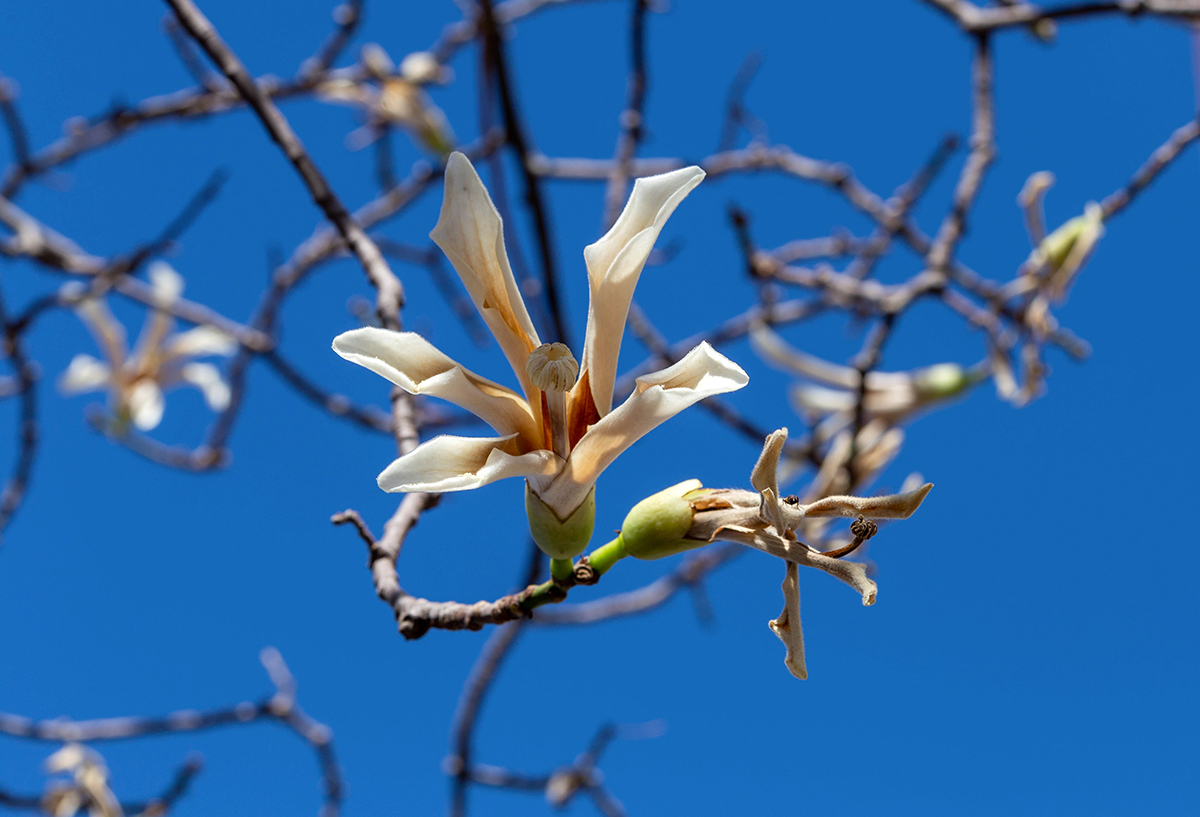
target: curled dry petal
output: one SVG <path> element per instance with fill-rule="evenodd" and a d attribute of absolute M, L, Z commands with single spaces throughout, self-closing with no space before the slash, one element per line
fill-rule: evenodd
<path fill-rule="evenodd" d="M 573 450 L 561 473 L 545 491 L 537 491 L 543 501 L 564 517 L 583 501 L 601 472 L 625 450 L 648 432 L 684 409 L 705 398 L 739 389 L 746 385 L 748 377 L 741 368 L 706 343 L 701 343 L 677 363 L 666 369 L 637 378 L 634 392 L 625 402 L 590 428 Z"/>
<path fill-rule="evenodd" d="M 906 519 L 920 506 L 926 496 L 933 487 L 932 483 L 926 483 L 916 490 L 905 493 L 878 497 L 833 496 L 824 498 L 808 505 L 800 506 L 803 515 L 809 517 L 855 517 L 859 515 L 874 519 Z"/>
<path fill-rule="evenodd" d="M 375 372 L 409 393 L 436 396 L 475 414 L 503 435 L 518 434 L 525 450 L 542 447 L 541 434 L 525 400 L 509 389 L 466 370 L 416 333 L 403 333 L 369 327 L 344 332 L 333 340 L 333 349 L 340 356 Z"/>
<path fill-rule="evenodd" d="M 798 569 L 795 563 L 787 562 L 785 577 L 782 586 L 785 604 L 779 617 L 769 622 L 770 628 L 786 646 L 785 664 L 793 676 L 804 681 L 808 676 L 805 660 L 804 643 L 799 609 L 800 603 L 798 581 Z"/>
<path fill-rule="evenodd" d="M 525 368 L 528 355 L 540 342 L 521 296 L 506 255 L 502 220 L 474 168 L 463 154 L 454 151 L 447 161 L 445 176 L 445 193 L 438 223 L 429 236 L 442 249 L 462 280 L 469 295 L 509 361 L 530 403 L 540 405 L 540 397 L 530 383 Z"/>
<path fill-rule="evenodd" d="M 679 203 L 703 180 L 705 173 L 698 167 L 692 166 L 653 177 L 638 179 L 623 211 L 606 235 L 583 251 L 591 290 L 582 368 L 587 376 L 581 377 L 579 389 L 589 388 L 599 416 L 603 418 L 611 409 L 613 387 L 624 328 L 633 293 L 645 263 L 664 225 Z M 576 394 L 572 398 L 579 401 L 584 395 Z"/>
<path fill-rule="evenodd" d="M 854 588 L 860 593 L 864 606 L 874 605 L 877 594 L 877 584 L 867 576 L 866 567 L 860 563 L 829 557 L 800 542 L 785 539 L 770 530 L 746 528 L 738 526 L 727 526 L 715 530 L 712 541 L 732 541 L 754 548 L 786 561 L 821 570 Z"/>
<path fill-rule="evenodd" d="M 378 486 L 388 492 L 447 492 L 473 489 L 501 479 L 515 477 L 535 478 L 552 476 L 562 462 L 550 451 L 538 450 L 523 454 L 519 454 L 516 434 L 494 438 L 472 438 L 440 436 L 426 442 L 391 463 L 377 478 Z"/>

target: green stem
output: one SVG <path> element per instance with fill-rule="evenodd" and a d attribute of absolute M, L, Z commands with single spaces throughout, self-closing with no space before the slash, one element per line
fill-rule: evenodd
<path fill-rule="evenodd" d="M 569 587 L 573 585 L 574 574 L 572 561 L 568 559 L 561 560 L 551 559 L 551 573 L 555 578 L 534 587 L 528 588 L 519 595 L 518 607 L 522 612 L 527 613 L 546 604 L 559 603 L 566 598 Z M 620 559 L 626 556 L 624 544 L 619 535 L 616 539 L 594 550 L 587 556 L 588 562 L 599 575 L 605 573 Z M 566 570 L 564 577 L 559 579 L 559 572 Z"/>
<path fill-rule="evenodd" d="M 553 580 L 564 581 L 570 579 L 573 575 L 574 565 L 572 559 L 558 559 L 552 558 L 550 564 L 550 571 Z"/>
<path fill-rule="evenodd" d="M 624 543 L 619 534 L 616 539 L 594 550 L 587 557 L 589 565 L 599 574 L 604 574 L 620 559 L 627 556 Z"/>

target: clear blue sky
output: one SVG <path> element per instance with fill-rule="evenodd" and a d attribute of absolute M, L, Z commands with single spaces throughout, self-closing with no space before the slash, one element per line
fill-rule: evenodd
<path fill-rule="evenodd" d="M 989 387 L 911 427 L 904 451 L 876 488 L 895 488 L 915 470 L 937 485 L 921 512 L 873 542 L 880 601 L 865 609 L 852 591 L 816 571 L 800 576 L 811 680 L 794 681 L 765 622 L 780 612 L 780 564 L 750 552 L 710 580 L 716 626 L 701 628 L 686 596 L 647 616 L 584 630 L 529 630 L 487 700 L 477 742 L 477 759 L 539 773 L 572 760 L 602 722 L 667 721 L 662 738 L 614 744 L 602 765 L 610 789 L 635 814 L 1186 814 L 1199 798 L 1197 740 L 1194 494 L 1198 172 L 1195 145 L 1109 229 L 1059 317 L 1094 348 L 1084 365 L 1052 353 L 1049 394 L 1023 411 L 1001 404 Z M 396 503 L 373 483 L 395 452 L 390 440 L 329 419 L 256 365 L 228 471 L 200 477 L 151 466 L 84 427 L 85 398 L 60 398 L 51 383 L 75 353 L 95 349 L 74 316 L 48 317 L 30 340 L 43 371 L 41 448 L 30 496 L 0 549 L 0 712 L 81 718 L 214 708 L 270 692 L 256 654 L 274 644 L 299 678 L 301 704 L 333 730 L 348 789 L 347 815 L 441 813 L 449 784 L 439 769 L 460 684 L 487 634 L 435 632 L 406 644 L 372 590 L 361 541 L 327 517 L 353 506 L 379 530 Z M 747 102 L 775 139 L 813 157 L 848 162 L 867 185 L 886 197 L 948 133 L 969 128 L 968 41 L 923 3 L 813 4 L 679 2 L 648 21 L 651 77 L 646 154 L 701 158 L 715 148 L 727 83 L 752 48 L 767 55 Z M 1047 218 L 1056 225 L 1114 190 L 1197 108 L 1193 50 L 1185 28 L 1118 17 L 1064 24 L 1051 48 L 1016 30 L 996 38 L 999 159 L 983 190 L 961 257 L 984 274 L 1006 281 L 1029 251 L 1015 197 L 1030 172 L 1055 171 Z M 228 185 L 170 258 L 195 298 L 240 321 L 255 307 L 273 245 L 288 252 L 321 222 L 291 168 L 246 111 L 204 121 L 153 126 L 29 186 L 19 205 L 97 254 L 115 254 L 155 235 L 218 166 L 230 170 Z M 57 139 L 65 120 L 191 84 L 160 30 L 162 3 L 53 3 L 7 3 L 0 11 L 0 71 L 21 84 L 20 106 L 36 148 Z M 762 176 L 703 183 L 678 210 L 662 237 L 681 246 L 671 264 L 646 271 L 638 298 L 668 337 L 682 339 L 755 302 L 723 212 L 731 199 L 750 209 L 762 245 L 870 226 L 829 193 L 795 180 Z M 600 2 L 546 11 L 518 27 L 509 47 L 536 146 L 551 156 L 610 157 L 625 89 L 628 3 Z M 122 798 L 155 794 L 191 749 L 208 764 L 177 814 L 313 814 L 320 796 L 310 750 L 278 727 L 262 726 L 101 746 Z M 400 562 L 402 584 L 427 598 L 472 601 L 508 593 L 526 558 L 520 484 L 450 496 L 412 535 Z M 639 497 L 691 476 L 713 486 L 745 485 L 758 448 L 695 409 L 654 432 L 603 476 L 597 530 L 612 530 Z M 329 264 L 287 303 L 283 349 L 317 380 L 366 402 L 385 402 L 386 384 L 328 351 L 332 336 L 356 325 L 346 299 L 370 294 L 354 263 Z M 209 2 L 201 6 L 254 72 L 288 75 L 327 35 L 331 2 Z M 341 140 L 357 124 L 352 110 L 302 101 L 283 108 L 344 201 L 355 207 L 374 195 L 371 152 L 347 153 Z M 599 235 L 603 187 L 572 182 L 549 187 L 557 248 L 577 337 L 587 308 L 581 248 Z M 886 369 L 979 358 L 982 339 L 933 306 L 906 315 L 883 361 Z M 410 295 L 405 321 L 482 374 L 504 380 L 500 351 L 469 346 L 420 267 L 397 267 Z M 377 40 L 396 58 L 429 46 L 458 9 L 442 3 L 371 4 L 356 44 Z M 743 343 L 725 349 L 752 377 L 732 403 L 766 427 L 800 426 L 783 397 L 787 379 L 759 365 Z M 433 93 L 463 139 L 475 137 L 475 50 L 465 48 L 452 63 L 459 80 Z M 39 762 L 54 748 L 0 738 L 0 786 L 40 790 Z M 170 443 L 196 443 L 210 417 L 195 394 L 175 392 L 156 436 Z M 860 339 L 856 325 L 823 320 L 787 335 L 809 352 L 842 360 Z M 19 306 L 60 281 L 25 263 L 0 266 L 7 298 Z M 435 190 L 384 231 L 397 240 L 424 242 L 441 197 Z M 580 600 L 652 581 L 669 563 L 624 563 Z M 528 795 L 474 790 L 474 814 L 526 814 L 544 808 Z M 963 157 L 960 151 L 916 214 L 925 230 L 937 228 Z M 12 462 L 16 405 L 0 402 L 0 465 Z M 885 281 L 913 275 L 920 261 L 901 250 L 880 268 Z M 419 152 L 397 138 L 397 165 L 408 168 Z M 644 350 L 628 341 L 622 363 L 636 365 Z M 120 310 L 135 333 L 141 314 Z"/>

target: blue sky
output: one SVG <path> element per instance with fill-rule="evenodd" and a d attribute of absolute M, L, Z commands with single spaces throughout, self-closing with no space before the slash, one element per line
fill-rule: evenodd
<path fill-rule="evenodd" d="M 1049 394 L 1021 411 L 1000 402 L 989 386 L 909 427 L 905 448 L 875 489 L 895 489 L 913 471 L 937 484 L 920 513 L 872 542 L 880 601 L 864 609 L 853 592 L 815 571 L 800 575 L 810 680 L 791 679 L 766 622 L 780 611 L 778 561 L 748 552 L 707 583 L 716 623 L 702 628 L 686 595 L 647 616 L 584 629 L 529 628 L 510 657 L 483 710 L 477 759 L 539 773 L 571 761 L 603 722 L 666 721 L 663 737 L 613 745 L 601 765 L 609 788 L 635 814 L 1184 814 L 1197 800 L 1196 613 L 1189 584 L 1199 565 L 1188 515 L 1193 506 L 1196 396 L 1192 306 L 1199 295 L 1196 230 L 1200 199 L 1195 145 L 1109 228 L 1059 316 L 1094 349 L 1083 365 L 1051 352 Z M 348 790 L 346 814 L 438 813 L 449 786 L 439 770 L 460 685 L 487 633 L 436 633 L 406 644 L 370 585 L 362 542 L 327 517 L 353 506 L 379 531 L 396 503 L 373 480 L 394 455 L 392 441 L 326 417 L 257 364 L 226 472 L 201 477 L 152 466 L 88 430 L 84 399 L 58 396 L 52 379 L 92 341 L 71 313 L 47 316 L 29 340 L 44 375 L 39 402 L 43 439 L 30 494 L 0 550 L 0 712 L 81 718 L 215 708 L 271 691 L 256 656 L 266 644 L 279 647 L 300 682 L 300 702 L 333 731 Z M 679 2 L 651 19 L 647 154 L 699 159 L 715 150 L 726 86 L 751 49 L 766 55 L 746 102 L 776 140 L 815 158 L 847 162 L 874 191 L 888 196 L 947 134 L 969 128 L 968 41 L 924 3 L 802 4 Z M 960 256 L 983 274 L 1006 281 L 1030 251 L 1015 196 L 1031 172 L 1051 169 L 1059 178 L 1045 205 L 1052 226 L 1116 189 L 1197 107 L 1192 42 L 1183 27 L 1117 17 L 1065 23 L 1049 48 L 1018 30 L 995 38 L 999 158 L 984 187 Z M 115 254 L 155 235 L 219 166 L 230 181 L 168 259 L 188 279 L 187 295 L 245 321 L 265 282 L 270 248 L 289 252 L 321 223 L 294 172 L 244 110 L 206 121 L 153 125 L 29 185 L 17 203 L 95 254 Z M 65 120 L 191 84 L 159 28 L 165 5 L 63 3 L 6 5 L 0 12 L 0 71 L 20 85 L 19 104 L 35 148 L 57 139 Z M 680 252 L 644 274 L 637 298 L 668 338 L 679 340 L 755 303 L 724 210 L 731 200 L 748 209 L 762 246 L 870 225 L 823 188 L 766 175 L 708 181 L 689 196 L 662 233 Z M 534 143 L 549 156 L 610 157 L 625 91 L 627 3 L 600 2 L 547 10 L 520 24 L 508 45 Z M 134 800 L 157 792 L 190 750 L 204 754 L 206 766 L 178 815 L 314 813 L 320 795 L 310 750 L 276 726 L 258 726 L 101 746 L 119 794 Z M 413 533 L 400 561 L 401 583 L 426 598 L 472 601 L 508 593 L 526 558 L 521 486 L 515 482 L 448 497 Z M 744 486 L 759 447 L 693 409 L 650 435 L 601 478 L 597 530 L 614 529 L 637 499 L 690 476 L 712 486 Z M 357 266 L 341 260 L 325 267 L 287 301 L 282 349 L 316 380 L 365 402 L 385 402 L 385 382 L 330 353 L 331 337 L 356 325 L 346 300 L 371 295 Z M 220 2 L 201 5 L 253 72 L 289 75 L 330 30 L 328 2 Z M 346 152 L 343 137 L 358 125 L 351 109 L 297 101 L 282 108 L 343 200 L 353 208 L 375 195 L 371 152 Z M 603 186 L 573 182 L 547 186 L 570 317 L 579 337 L 588 305 L 581 250 L 600 233 Z M 886 370 L 980 358 L 981 338 L 932 305 L 905 315 L 883 360 Z M 472 348 L 421 267 L 396 266 L 409 295 L 405 323 L 478 372 L 506 381 L 498 348 Z M 429 46 L 458 9 L 441 3 L 373 4 L 346 61 L 363 42 L 379 42 L 396 58 Z M 801 426 L 786 404 L 787 378 L 760 365 L 744 342 L 724 349 L 752 378 L 730 402 L 764 427 Z M 476 50 L 463 48 L 453 62 L 457 82 L 433 93 L 463 140 L 476 136 Z M 861 327 L 840 317 L 803 325 L 786 337 L 809 352 L 842 361 L 861 343 Z M 0 786 L 40 790 L 39 762 L 54 748 L 0 738 Z M 172 392 L 158 439 L 195 445 L 211 418 L 196 394 Z M 22 262 L 0 266 L 6 300 L 20 306 L 62 280 Z M 382 232 L 395 240 L 424 243 L 441 199 L 436 187 Z M 623 563 L 579 600 L 648 583 L 674 563 Z M 964 156 L 960 150 L 915 214 L 926 232 L 939 224 Z M 474 790 L 474 814 L 506 815 L 544 808 L 527 794 Z M 14 458 L 16 405 L 0 402 L 0 463 Z M 879 267 L 886 282 L 914 275 L 920 260 L 900 249 Z M 418 149 L 397 137 L 398 167 L 420 159 Z M 640 363 L 645 350 L 627 339 L 622 368 Z M 527 222 L 520 223 L 526 255 L 536 257 Z M 142 314 L 119 309 L 134 333 Z"/>

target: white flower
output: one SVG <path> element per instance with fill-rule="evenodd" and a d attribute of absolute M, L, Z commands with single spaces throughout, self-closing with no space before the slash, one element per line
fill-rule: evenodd
<path fill-rule="evenodd" d="M 101 299 L 84 296 L 77 303 L 76 310 L 96 339 L 107 361 L 84 354 L 75 355 L 59 381 L 59 388 L 68 395 L 107 389 L 110 399 L 110 409 L 119 424 L 131 422 L 140 430 L 150 431 L 160 423 L 164 409 L 163 389 L 187 383 L 200 390 L 211 410 L 220 411 L 227 407 L 231 398 L 230 389 L 216 366 L 210 363 L 195 362 L 193 358 L 211 356 L 230 356 L 236 352 L 237 344 L 233 338 L 212 326 L 203 325 L 173 334 L 174 319 L 165 309 L 179 299 L 183 290 L 183 278 L 164 262 L 155 262 L 148 271 L 159 308 L 151 311 L 131 355 L 128 350 L 124 329 Z M 67 289 L 63 294 L 69 298 L 79 297 Z"/>
<path fill-rule="evenodd" d="M 368 121 L 366 125 L 350 134 L 347 139 L 350 149 L 359 149 L 373 143 L 382 133 L 382 125 L 395 124 L 407 130 L 429 151 L 438 155 L 446 155 L 455 145 L 455 137 L 444 113 L 423 90 L 423 86 L 436 82 L 445 83 L 452 79 L 452 72 L 440 64 L 427 52 L 418 52 L 409 55 L 402 61 L 398 76 L 390 57 L 378 44 L 369 44 L 362 49 L 361 63 L 372 82 L 357 79 L 335 78 L 320 83 L 316 89 L 319 96 L 330 101 L 355 105 L 365 110 Z"/>
<path fill-rule="evenodd" d="M 100 755 L 88 747 L 75 743 L 68 743 L 47 758 L 44 764 L 46 771 L 52 774 L 70 772 L 73 778 L 71 782 L 53 781 L 48 787 L 41 804 L 43 812 L 54 817 L 72 817 L 86 807 L 90 817 L 121 817 L 122 810 L 108 783 L 109 773 Z"/>
<path fill-rule="evenodd" d="M 696 166 L 637 181 L 625 209 L 608 234 L 584 250 L 591 294 L 584 348 L 577 378 L 566 363 L 565 346 L 540 343 L 506 257 L 501 218 L 473 167 L 462 153 L 453 153 L 447 162 L 444 199 L 439 220 L 431 236 L 448 257 L 512 367 L 520 387 L 520 394 L 466 370 L 418 335 L 371 328 L 353 330 L 336 337 L 332 346 L 340 356 L 373 370 L 409 393 L 437 396 L 476 414 L 500 434 L 491 438 L 436 437 L 396 460 L 378 476 L 384 490 L 438 492 L 472 489 L 506 477 L 525 477 L 535 538 L 553 558 L 568 558 L 582 551 L 591 532 L 590 519 L 569 543 L 548 541 L 538 530 L 536 509 L 543 506 L 561 526 L 579 511 L 591 513 L 594 484 L 602 471 L 641 436 L 700 399 L 742 388 L 749 380 L 738 366 L 703 343 L 667 369 L 638 378 L 633 392 L 623 405 L 612 409 L 612 393 L 622 335 L 634 288 L 657 236 L 676 206 L 705 176 Z"/>

